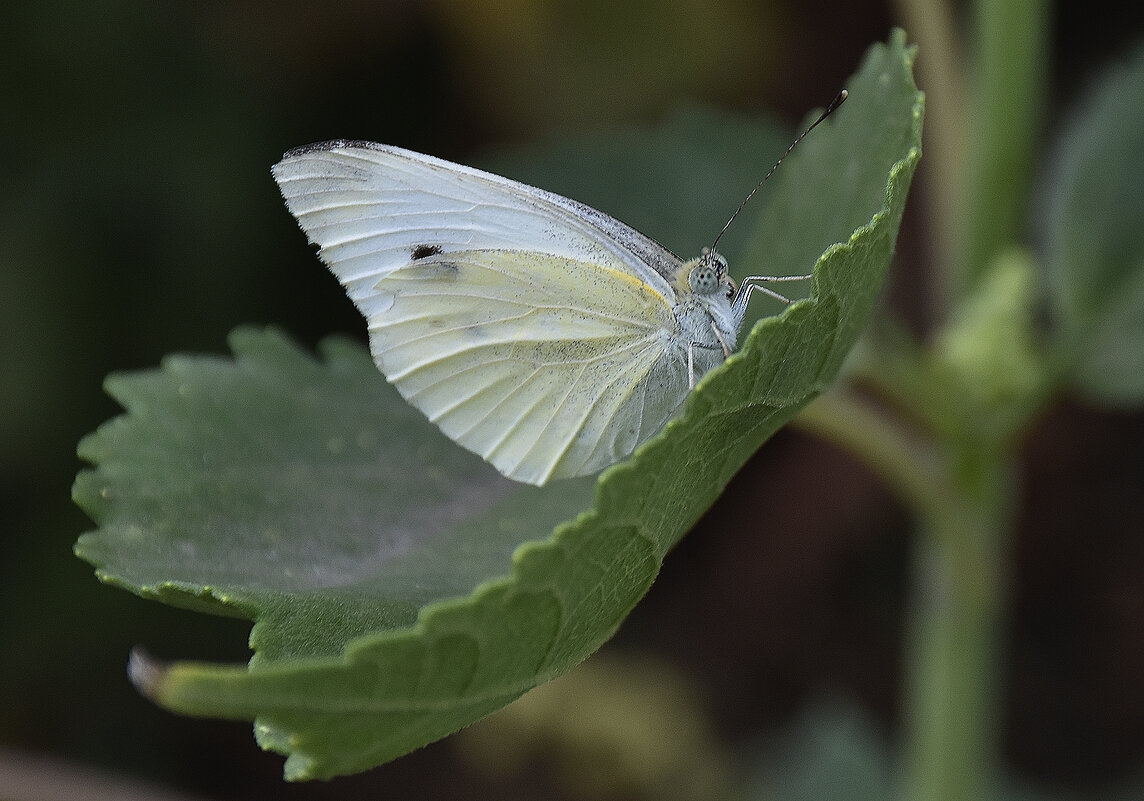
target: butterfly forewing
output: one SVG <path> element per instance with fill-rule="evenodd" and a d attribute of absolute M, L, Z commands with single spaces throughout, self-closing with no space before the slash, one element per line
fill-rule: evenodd
<path fill-rule="evenodd" d="M 290 209 L 355 302 L 369 300 L 370 278 L 377 279 L 409 262 L 418 248 L 433 247 L 442 252 L 477 249 L 528 249 L 590 262 L 618 265 L 662 294 L 670 293 L 668 280 L 681 261 L 653 240 L 609 216 L 570 199 L 482 171 L 389 146 L 362 142 L 332 142 L 291 151 L 272 170 Z"/>

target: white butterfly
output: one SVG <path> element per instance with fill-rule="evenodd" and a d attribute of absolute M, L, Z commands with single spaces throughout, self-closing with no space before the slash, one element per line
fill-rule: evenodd
<path fill-rule="evenodd" d="M 402 395 L 456 442 L 483 457 L 509 478 L 539 485 L 554 479 L 592 474 L 630 455 L 637 446 L 658 432 L 677 411 L 698 379 L 733 351 L 750 295 L 762 282 L 806 278 L 750 276 L 737 292 L 723 257 L 710 249 L 686 263 L 646 236 L 600 211 L 556 194 L 475 169 L 394 147 L 366 142 L 333 141 L 292 150 L 272 170 L 290 210 L 367 321 L 373 359 Z"/>

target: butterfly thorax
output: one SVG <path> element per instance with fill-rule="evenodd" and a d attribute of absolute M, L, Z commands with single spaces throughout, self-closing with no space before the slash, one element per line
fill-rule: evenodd
<path fill-rule="evenodd" d="M 672 311 L 679 325 L 682 342 L 692 346 L 697 359 L 706 364 L 703 371 L 723 361 L 735 346 L 741 321 L 734 312 L 732 302 L 735 292 L 735 286 L 727 271 L 727 262 L 722 256 L 706 249 L 702 255 L 681 265 L 673 281 L 677 301 Z"/>

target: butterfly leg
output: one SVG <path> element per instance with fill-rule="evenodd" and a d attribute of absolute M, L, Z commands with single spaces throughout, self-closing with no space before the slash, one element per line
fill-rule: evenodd
<path fill-rule="evenodd" d="M 738 292 L 732 302 L 733 307 L 742 313 L 745 309 L 753 292 L 758 291 L 775 299 L 789 306 L 793 301 L 784 295 L 764 285 L 767 283 L 799 281 L 810 280 L 814 275 L 809 275 L 781 276 L 749 276 L 740 283 Z"/>
<path fill-rule="evenodd" d="M 695 384 L 694 357 L 694 343 L 688 343 L 687 355 L 688 367 L 688 387 L 689 391 L 694 388 Z"/>
<path fill-rule="evenodd" d="M 711 323 L 711 329 L 722 348 L 724 355 L 724 360 L 730 356 L 730 351 L 723 336 L 713 321 Z"/>

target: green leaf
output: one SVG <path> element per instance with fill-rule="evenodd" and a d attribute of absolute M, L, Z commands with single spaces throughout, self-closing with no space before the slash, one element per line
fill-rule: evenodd
<path fill-rule="evenodd" d="M 1144 170 L 1139 166 L 1144 143 L 1144 48 L 1118 69 L 1103 78 L 1077 113 L 1062 139 L 1055 166 L 1045 184 L 1049 196 L 1046 216 L 1048 287 L 1059 329 L 1058 345 L 1068 354 L 1075 389 L 1092 401 L 1111 406 L 1137 405 L 1144 397 L 1144 242 L 1139 229 L 1144 216 Z"/>
<path fill-rule="evenodd" d="M 243 328 L 230 337 L 236 360 L 202 357 L 169 357 L 160 371 L 109 377 L 105 387 L 129 411 L 80 443 L 80 455 L 100 468 L 79 474 L 75 498 L 101 525 L 99 535 L 80 538 L 81 556 L 104 568 L 105 580 L 176 605 L 255 618 L 256 664 L 339 653 L 351 639 L 379 629 L 411 625 L 421 607 L 444 596 L 468 594 L 482 579 L 503 573 L 517 544 L 573 516 L 592 502 L 591 481 L 567 482 L 556 495 L 505 480 L 478 457 L 455 446 L 386 384 L 367 352 L 351 342 L 333 338 L 323 343 L 324 365 L 301 352 L 280 334 Z"/>
<path fill-rule="evenodd" d="M 724 366 L 708 374 L 667 429 L 597 481 L 557 482 L 541 489 L 508 483 L 485 464 L 448 442 L 393 392 L 362 351 L 337 340 L 323 344 L 321 361 L 312 360 L 275 333 L 241 329 L 231 337 L 235 360 L 184 356 L 166 360 L 161 370 L 110 378 L 107 388 L 128 411 L 80 443 L 80 453 L 97 467 L 79 475 L 73 495 L 101 528 L 80 538 L 76 553 L 96 565 L 100 578 L 149 598 L 254 620 L 250 667 L 187 663 L 165 665 L 138 653 L 131 666 L 136 684 L 163 706 L 183 713 L 255 720 L 260 744 L 287 755 L 287 778 L 328 777 L 366 769 L 450 733 L 576 665 L 608 639 L 653 581 L 667 552 L 706 510 L 757 447 L 831 381 L 868 317 L 891 255 L 912 173 L 920 155 L 922 100 L 909 74 L 913 56 L 899 31 L 887 46 L 875 46 L 850 86 L 851 100 L 814 138 L 824 141 L 810 158 L 791 158 L 773 203 L 806 209 L 785 229 L 759 233 L 759 252 L 778 250 L 785 236 L 801 243 L 838 240 L 816 264 L 813 297 L 761 322 Z M 798 263 L 772 262 L 777 272 L 805 272 L 819 254 Z M 813 201 L 800 197 L 805 188 L 826 186 L 831 192 Z M 676 149 L 655 171 L 667 174 L 681 156 Z M 640 156 L 654 162 L 660 153 L 650 145 Z M 670 126 L 648 140 L 671 140 Z M 833 228 L 859 219 L 858 231 Z"/>

